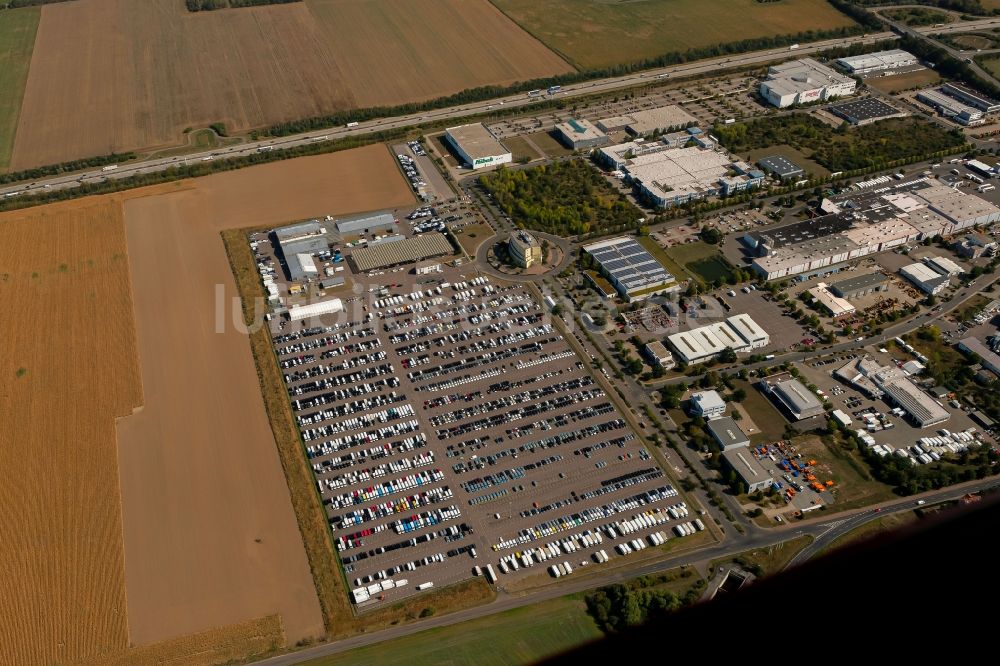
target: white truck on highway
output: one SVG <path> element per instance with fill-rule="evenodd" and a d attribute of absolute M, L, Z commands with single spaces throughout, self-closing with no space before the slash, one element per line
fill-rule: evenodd
<path fill-rule="evenodd" d="M 119 166 L 117 164 L 113 164 L 111 165 L 107 165 L 102 168 L 102 172 L 108 172 L 116 170 Z"/>

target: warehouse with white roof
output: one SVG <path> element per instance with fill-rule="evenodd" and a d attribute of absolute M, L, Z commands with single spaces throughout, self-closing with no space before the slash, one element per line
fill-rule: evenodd
<path fill-rule="evenodd" d="M 945 289 L 948 285 L 950 281 L 950 277 L 939 273 L 923 263 L 915 262 L 899 268 L 899 273 L 922 291 L 930 295 L 936 295 Z"/>
<path fill-rule="evenodd" d="M 729 318 L 725 321 L 704 326 L 668 336 L 668 343 L 682 361 L 688 364 L 696 364 L 708 361 L 727 349 L 731 349 L 736 352 L 743 352 L 766 346 L 770 341 L 768 334 L 747 314 L 740 314 Z"/>
<path fill-rule="evenodd" d="M 780 108 L 852 95 L 856 89 L 856 81 L 809 57 L 769 67 L 767 78 L 760 85 L 760 95 L 771 104 Z"/>
<path fill-rule="evenodd" d="M 512 162 L 512 153 L 504 147 L 488 129 L 482 123 L 474 123 L 465 125 L 447 128 L 445 135 L 447 140 L 466 164 L 473 170 Z"/>
<path fill-rule="evenodd" d="M 836 64 L 852 74 L 861 75 L 879 71 L 885 71 L 918 65 L 919 61 L 914 55 L 899 49 L 884 51 L 840 58 L 836 60 Z"/>

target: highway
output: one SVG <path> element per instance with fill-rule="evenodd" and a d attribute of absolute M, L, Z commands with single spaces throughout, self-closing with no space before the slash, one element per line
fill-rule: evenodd
<path fill-rule="evenodd" d="M 173 166 L 251 155 L 255 152 L 294 147 L 388 130 L 446 121 L 506 108 L 521 108 L 527 110 L 536 105 L 539 98 L 530 98 L 524 92 L 494 99 L 388 118 L 361 122 L 351 127 L 339 127 L 268 139 L 172 157 L 162 157 L 122 164 L 113 169 L 98 168 L 0 187 L 0 196 L 17 196 L 24 193 L 73 188 L 83 183 L 95 183 L 110 179 L 120 179 L 139 174 L 164 171 Z M 566 85 L 557 94 L 560 99 L 571 99 L 602 93 L 612 92 L 663 79 L 716 75 L 725 70 L 760 64 L 795 56 L 803 56 L 836 47 L 873 43 L 898 38 L 892 31 L 804 44 L 795 49 L 784 47 L 698 61 L 615 77 Z M 1000 27 L 1000 18 L 989 18 L 936 28 L 930 27 L 915 29 L 921 33 L 934 33 Z"/>

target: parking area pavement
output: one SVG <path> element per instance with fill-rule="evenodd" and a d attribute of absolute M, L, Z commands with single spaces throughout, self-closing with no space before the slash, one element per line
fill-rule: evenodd
<path fill-rule="evenodd" d="M 644 548 L 699 530 L 677 490 L 524 286 L 504 284 L 450 267 L 430 279 L 404 271 L 355 279 L 381 282 L 345 300 L 345 311 L 299 322 L 276 316 L 270 322 L 275 351 L 350 586 L 362 608 L 414 594 L 427 583 L 446 585 L 481 573 L 501 585 L 550 565 L 548 558 L 573 567 L 587 566 L 634 551 L 638 539 Z"/>

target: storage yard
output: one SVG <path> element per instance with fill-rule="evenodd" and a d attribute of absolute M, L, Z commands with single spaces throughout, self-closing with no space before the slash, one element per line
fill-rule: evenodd
<path fill-rule="evenodd" d="M 176 0 L 92 0 L 54 4 L 43 7 L 10 166 L 17 169 L 126 150 L 171 146 L 184 142 L 183 130 L 224 121 L 231 133 L 360 107 L 389 106 L 439 97 L 482 85 L 500 85 L 572 71 L 566 63 L 496 10 L 487 0 L 384 0 L 376 4 L 362 1 L 316 0 L 230 11 L 190 13 Z"/>
<path fill-rule="evenodd" d="M 853 26 L 854 22 L 823 0 L 784 0 L 779 3 L 761 3 L 754 0 L 657 0 L 615 3 L 597 1 L 551 0 L 541 3 L 530 0 L 493 0 L 494 4 L 530 33 L 580 68 L 596 68 L 639 61 L 668 53 L 759 37 L 795 34 L 810 30 L 822 30 Z"/>
<path fill-rule="evenodd" d="M 355 601 L 364 607 L 479 575 L 494 584 L 553 557 L 551 576 L 570 575 L 575 567 L 596 563 L 705 528 L 690 515 L 683 500 L 525 287 L 462 274 L 457 267 L 432 276 L 398 273 L 392 286 L 376 287 L 324 315 L 300 323 L 278 316 L 270 322 L 275 350 Z M 274 265 L 273 249 L 258 240 L 263 265 Z M 265 270 L 269 280 L 279 279 L 273 269 Z"/>

